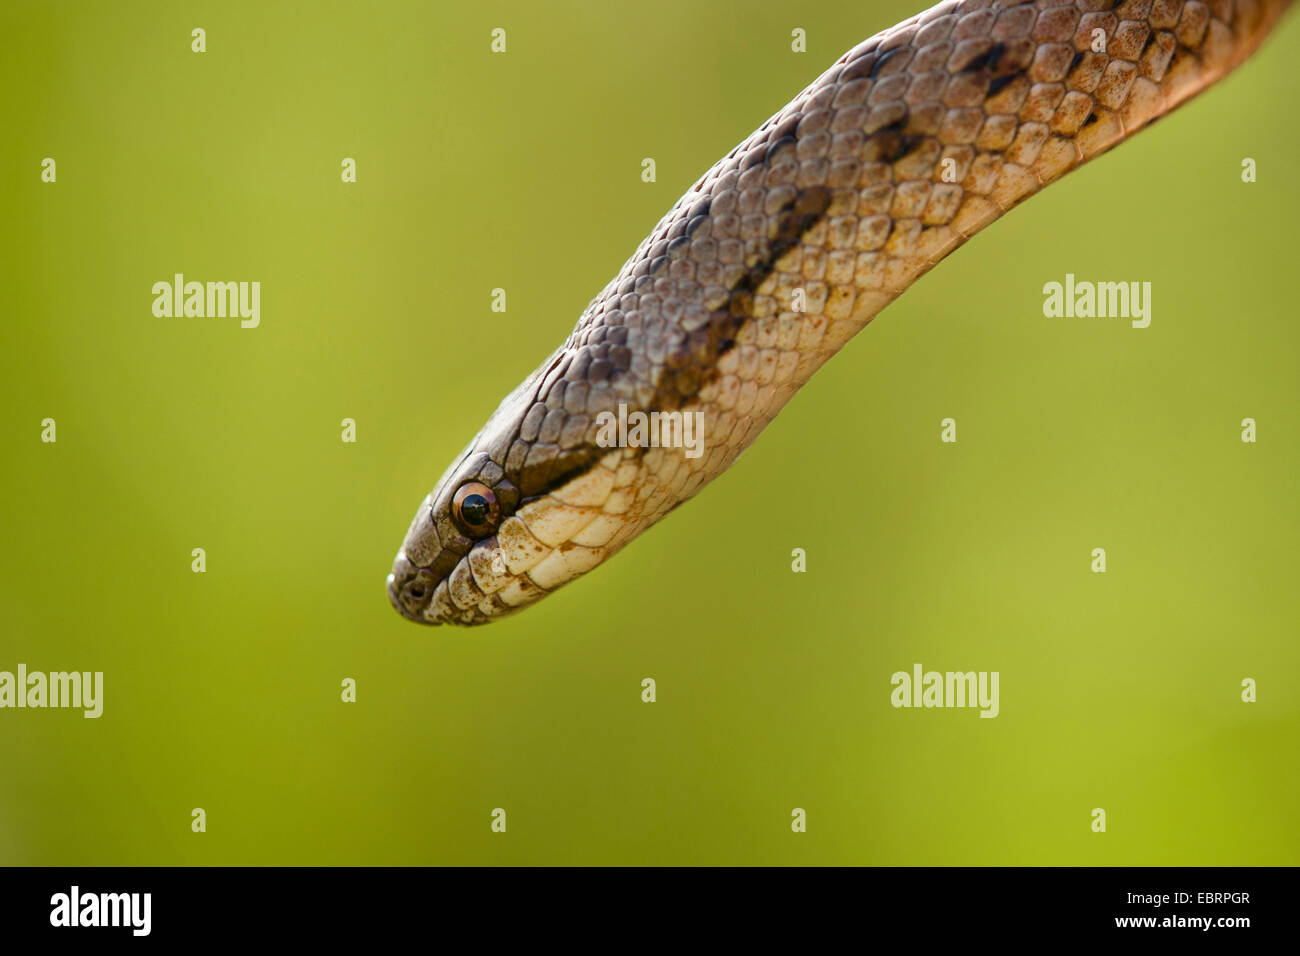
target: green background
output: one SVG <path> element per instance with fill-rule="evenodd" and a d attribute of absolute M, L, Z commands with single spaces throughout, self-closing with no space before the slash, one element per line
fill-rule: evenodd
<path fill-rule="evenodd" d="M 1291 121 L 1300 20 L 1293 17 L 1240 73 L 996 224 L 922 281 L 827 366 L 732 470 L 613 561 L 521 615 L 479 630 L 417 628 L 388 608 L 383 579 L 419 500 L 502 398 L 566 336 L 583 307 L 694 179 L 857 41 L 918 11 L 915 2 L 652 3 L 284 4 L 5 3 L 0 19 L 0 202 L 3 208 L 0 669 L 103 670 L 106 708 L 98 721 L 71 710 L 0 710 L 0 864 L 453 863 L 1295 864 L 1300 861 L 1297 650 L 1300 436 L 1293 250 L 1300 129 Z M 1151 281 L 1153 324 L 1043 318 L 1041 287 L 1070 271 L 1082 279 Z M 999 670 L 1002 712 L 891 709 L 889 676 L 918 662 L 939 670 Z M 151 286 L 178 271 L 195 280 L 260 280 L 262 323 L 153 317 Z M 957 419 L 958 444 L 939 442 L 940 419 Z M 359 182 L 340 183 L 342 157 L 357 158 Z M 1107 548 L 1109 572 L 1090 573 L 1092 548 Z M 508 810 L 508 833 L 489 832 L 492 808 Z M 488 51 L 495 26 L 508 29 L 508 53 Z M 641 678 L 658 680 L 658 703 L 641 703 Z M 791 833 L 791 808 L 808 810 L 808 833 Z M 1239 440 L 1245 416 L 1259 421 L 1258 444 Z M 58 420 L 57 445 L 39 441 L 44 417 Z M 508 313 L 489 311 L 494 287 L 508 289 Z M 357 420 L 358 443 L 340 442 L 341 418 Z M 58 183 L 39 181 L 43 157 L 57 159 Z M 1240 182 L 1244 156 L 1258 160 L 1259 182 Z M 808 53 L 790 52 L 792 28 L 807 29 Z M 358 703 L 340 702 L 342 678 L 357 679 Z M 1091 832 L 1091 808 L 1107 809 L 1108 833 Z M 1258 703 L 1240 701 L 1242 678 L 1258 680 Z M 807 549 L 808 573 L 791 573 L 792 548 Z M 207 810 L 207 833 L 190 832 L 191 808 Z M 206 548 L 208 573 L 191 573 L 192 548 Z M 207 29 L 207 53 L 189 51 L 194 26 Z M 656 158 L 658 182 L 641 182 L 641 158 Z"/>

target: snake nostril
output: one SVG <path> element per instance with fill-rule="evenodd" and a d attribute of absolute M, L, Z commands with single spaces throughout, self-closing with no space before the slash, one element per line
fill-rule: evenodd
<path fill-rule="evenodd" d="M 409 591 L 410 596 L 415 599 L 418 600 L 422 599 L 425 595 L 425 589 L 418 585 L 411 588 Z"/>

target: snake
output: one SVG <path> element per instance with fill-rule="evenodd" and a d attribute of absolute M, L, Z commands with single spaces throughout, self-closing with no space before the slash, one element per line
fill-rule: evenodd
<path fill-rule="evenodd" d="M 818 369 L 911 284 L 977 232 L 1049 184 L 1129 138 L 1230 72 L 1255 50 L 1291 4 L 1282 0 L 947 0 L 858 44 L 696 181 L 585 308 L 568 338 L 507 396 L 421 502 L 387 578 L 388 600 L 405 619 L 424 624 L 480 625 L 524 609 L 598 566 L 725 471 Z"/>

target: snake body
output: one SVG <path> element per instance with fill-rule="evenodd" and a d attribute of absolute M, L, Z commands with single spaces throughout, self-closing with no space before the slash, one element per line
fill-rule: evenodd
<path fill-rule="evenodd" d="M 1128 137 L 1223 76 L 1251 53 L 1282 15 L 1291 0 L 948 0 L 859 44 L 713 167 L 680 199 L 584 312 L 568 339 L 509 395 L 420 505 L 387 581 L 390 601 L 405 618 L 422 623 L 481 624 L 522 608 L 595 567 L 727 469 L 813 373 L 915 280 L 975 233 L 1030 195 Z M 680 414 L 700 423 L 699 446 L 631 444 L 611 448 L 600 431 L 620 411 Z"/>

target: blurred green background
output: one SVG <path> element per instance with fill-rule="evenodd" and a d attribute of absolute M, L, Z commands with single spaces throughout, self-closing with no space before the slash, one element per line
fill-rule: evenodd
<path fill-rule="evenodd" d="M 585 304 L 696 177 L 858 41 L 918 11 L 917 2 L 422 3 L 20 3 L 0 12 L 4 274 L 0 302 L 4 533 L 0 557 L 0 670 L 103 670 L 104 717 L 67 710 L 0 710 L 0 864 L 795 864 L 1298 864 L 1300 426 L 1294 250 L 1300 129 L 1291 121 L 1300 20 L 1293 17 L 1240 73 L 996 224 L 916 286 L 825 368 L 731 471 L 612 562 L 521 615 L 479 630 L 417 628 L 388 608 L 383 581 L 419 500 L 502 398 L 565 337 Z M 1065 276 L 1153 282 L 1153 324 L 1043 318 L 1041 286 Z M 889 676 L 918 662 L 936 670 L 999 670 L 1002 712 L 891 709 Z M 153 317 L 151 285 L 178 272 L 196 280 L 260 280 L 262 323 Z M 958 444 L 939 442 L 940 419 L 957 419 Z M 507 29 L 507 54 L 489 52 L 491 28 Z M 1092 548 L 1107 548 L 1109 572 L 1090 573 Z M 358 183 L 340 182 L 341 158 L 357 159 Z M 641 703 L 641 678 L 658 680 L 658 703 Z M 508 289 L 508 313 L 488 310 L 494 287 Z M 1240 442 L 1245 416 L 1259 421 L 1258 444 Z M 808 810 L 808 833 L 790 832 L 793 807 Z M 1091 832 L 1091 808 L 1107 809 L 1108 833 Z M 807 549 L 808 573 L 791 573 L 792 548 Z M 342 418 L 357 420 L 358 443 L 340 442 Z M 494 807 L 507 809 L 508 833 L 489 831 Z M 1258 703 L 1239 700 L 1244 677 L 1258 680 Z M 1245 156 L 1258 160 L 1258 183 L 1240 182 Z M 57 419 L 57 444 L 39 441 L 44 417 Z M 57 184 L 39 181 L 45 156 L 57 159 Z M 657 160 L 658 182 L 641 182 L 641 158 Z M 190 52 L 192 28 L 207 30 L 207 53 Z M 808 53 L 790 52 L 793 28 L 807 30 Z M 194 547 L 206 548 L 208 573 L 190 572 Z M 193 807 L 207 810 L 207 833 L 190 832 Z M 343 678 L 357 680 L 358 702 L 339 701 Z"/>

